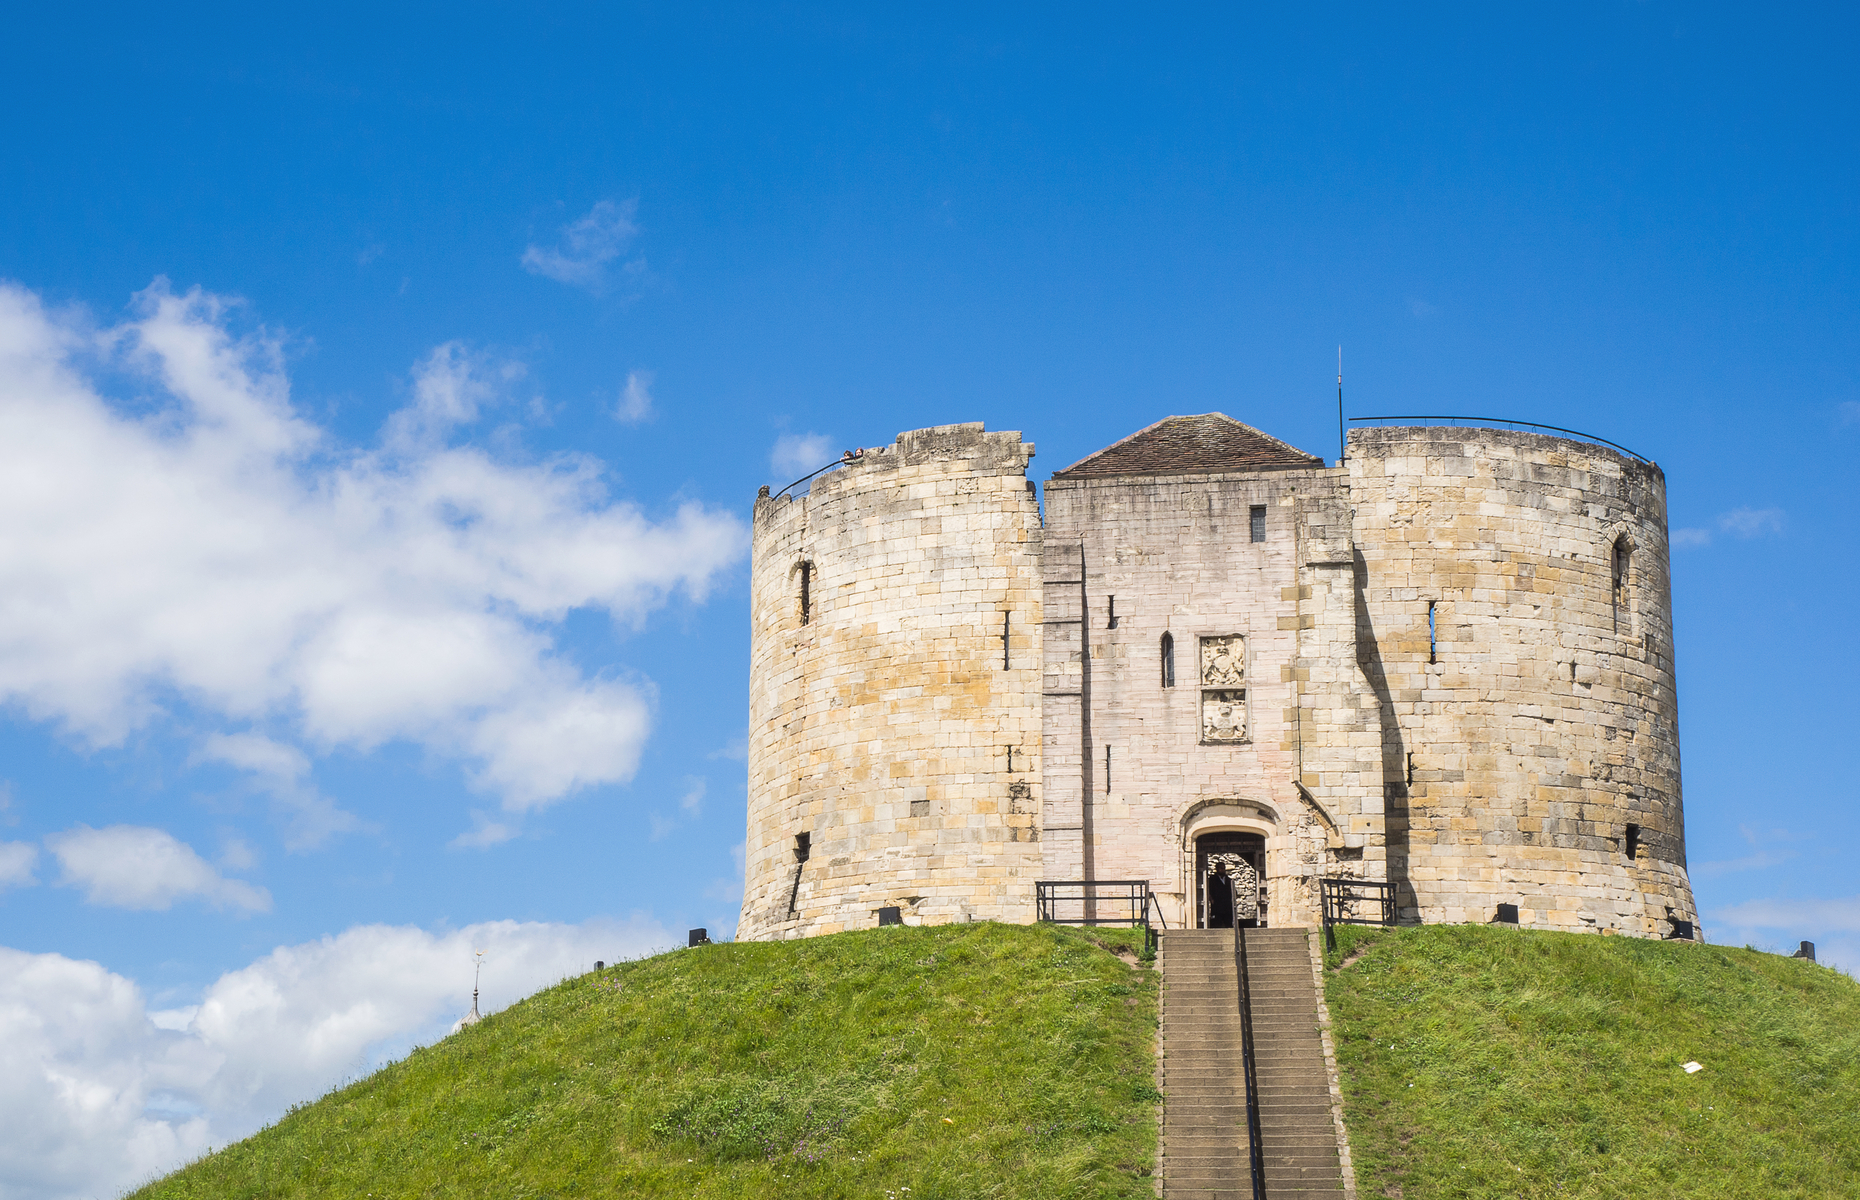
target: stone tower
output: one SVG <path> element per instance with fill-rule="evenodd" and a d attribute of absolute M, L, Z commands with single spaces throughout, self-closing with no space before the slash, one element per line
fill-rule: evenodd
<path fill-rule="evenodd" d="M 1041 865 L 1037 823 L 1040 783 L 1040 516 L 1026 469 L 1035 449 L 1014 433 L 986 433 L 980 423 L 913 431 L 818 478 L 807 496 L 760 498 L 755 508 L 752 549 L 751 715 L 748 739 L 749 821 L 745 852 L 746 886 L 739 938 L 785 938 L 871 925 L 880 907 L 896 906 L 911 923 L 986 919 L 1031 922 Z"/>
<path fill-rule="evenodd" d="M 810 497 L 758 500 L 754 541 L 749 835 L 742 937 L 797 936 L 871 924 L 879 907 L 898 906 L 906 921 L 1031 920 L 1035 880 L 1149 880 L 1171 925 L 1314 922 L 1320 876 L 1392 880 L 1406 919 L 1483 922 L 1509 904 L 1526 925 L 1656 935 L 1668 915 L 1696 920 L 1684 859 L 1663 476 L 1655 465 L 1590 441 L 1479 428 L 1387 428 L 1355 430 L 1337 467 L 1220 414 L 1167 418 L 1051 477 L 1043 526 L 1025 471 L 1032 446 L 974 424 L 911 432 L 821 478 Z M 1239 910 L 1209 881 L 1214 871 L 1249 881 Z"/>

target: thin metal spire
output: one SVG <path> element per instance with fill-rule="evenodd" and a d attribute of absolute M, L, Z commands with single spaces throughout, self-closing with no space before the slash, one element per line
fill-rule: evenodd
<path fill-rule="evenodd" d="M 479 1008 L 479 985 L 484 951 L 475 949 L 474 986 L 472 997 L 472 1005 L 470 1013 L 459 1021 L 461 1026 L 478 1023 L 481 1019 Z"/>
<path fill-rule="evenodd" d="M 1343 401 L 1343 348 L 1339 344 L 1338 351 L 1338 372 L 1337 376 L 1338 398 L 1339 446 L 1339 466 L 1347 456 L 1347 444 L 1346 440 Z"/>

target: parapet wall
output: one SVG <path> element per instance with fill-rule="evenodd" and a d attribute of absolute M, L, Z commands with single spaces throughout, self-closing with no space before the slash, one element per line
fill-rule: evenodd
<path fill-rule="evenodd" d="M 978 423 L 912 431 L 815 480 L 809 496 L 758 499 L 753 527 L 749 801 L 745 895 L 738 935 L 746 939 L 799 937 L 873 925 L 880 907 L 898 906 L 908 924 L 984 919 L 1031 922 L 1039 867 L 1041 531 L 1037 502 L 1025 470 L 1035 448 L 1012 432 L 989 433 Z"/>
<path fill-rule="evenodd" d="M 1404 916 L 1431 922 L 1488 921 L 1499 903 L 1517 903 L 1523 924 L 1650 936 L 1665 931 L 1665 912 L 1697 920 L 1686 870 L 1676 708 L 1664 477 L 1657 467 L 1582 441 L 1488 429 L 1401 427 L 1352 431 L 1348 460 L 1357 549 L 1357 647 L 1380 717 L 1389 878 L 1401 882 Z"/>

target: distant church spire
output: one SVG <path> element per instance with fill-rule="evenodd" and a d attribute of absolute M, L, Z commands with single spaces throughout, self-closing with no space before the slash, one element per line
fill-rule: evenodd
<path fill-rule="evenodd" d="M 482 1019 L 479 1010 L 479 982 L 484 954 L 483 950 L 475 950 L 474 985 L 472 996 L 472 1006 L 469 1013 L 460 1019 L 456 1028 L 460 1028 L 478 1023 Z"/>

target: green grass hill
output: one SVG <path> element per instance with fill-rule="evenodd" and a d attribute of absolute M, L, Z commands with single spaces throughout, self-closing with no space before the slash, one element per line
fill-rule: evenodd
<path fill-rule="evenodd" d="M 1120 960 L 1106 946 L 1140 946 L 1137 935 L 975 923 L 934 928 L 890 927 L 793 942 L 720 944 L 668 953 L 565 981 L 286 1116 L 272 1126 L 135 1193 L 150 1200 L 201 1197 L 497 1197 L 501 1200 L 583 1197 L 855 1197 L 896 1200 L 972 1197 L 1151 1197 L 1158 1094 L 1152 1081 L 1157 988 L 1154 972 Z"/>
<path fill-rule="evenodd" d="M 1157 1095 L 1152 1085 L 1156 974 L 1130 963 L 1135 935 L 979 924 L 863 931 L 797 942 L 721 945 L 670 953 L 566 981 L 283 1118 L 276 1124 L 135 1193 L 147 1199 L 265 1197 L 836 1197 L 899 1200 L 1153 1196 Z M 1457 1197 L 1860 1197 L 1860 984 L 1830 969 L 1754 951 L 1491 927 L 1341 930 L 1325 976 L 1362 1199 Z"/>
<path fill-rule="evenodd" d="M 1751 1198 L 1860 1197 L 1860 984 L 1831 968 L 1752 950 L 1500 927 L 1438 926 L 1391 930 L 1341 929 L 1326 983 L 1360 1192 L 1363 1197 Z"/>

